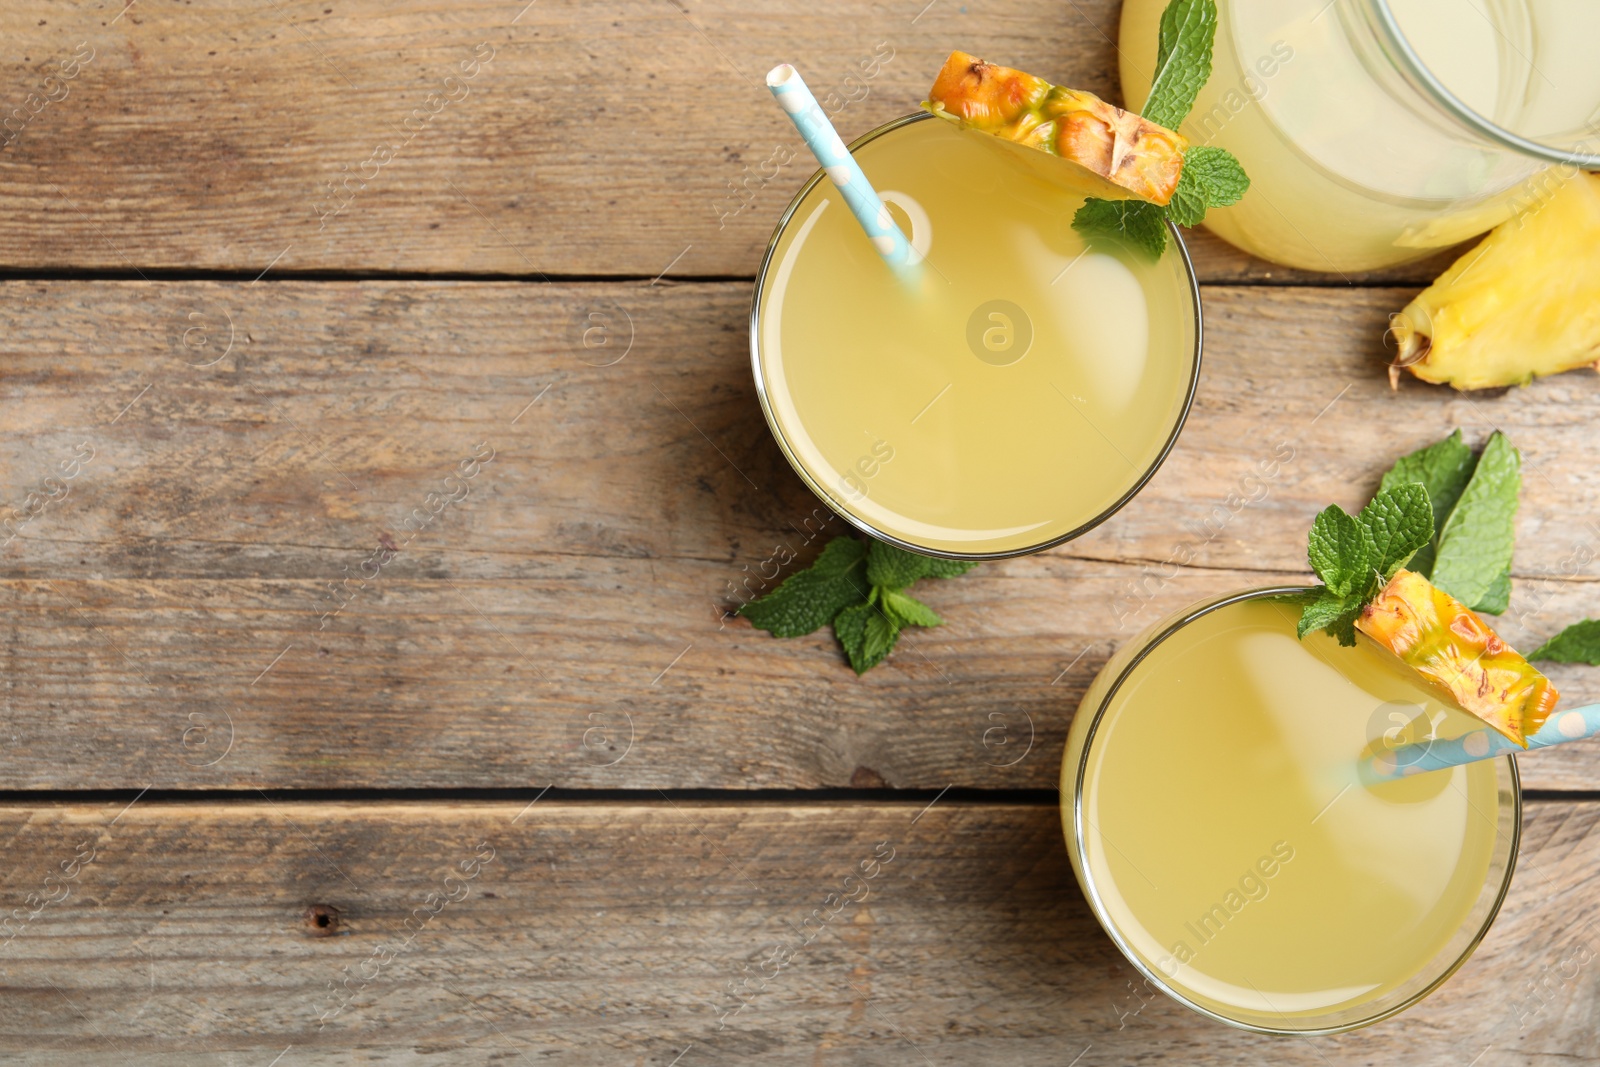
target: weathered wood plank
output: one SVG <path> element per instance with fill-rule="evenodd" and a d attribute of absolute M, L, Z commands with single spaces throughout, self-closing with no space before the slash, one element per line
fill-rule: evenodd
<path fill-rule="evenodd" d="M 770 440 L 750 382 L 746 284 L 287 283 L 257 286 L 204 283 L 7 282 L 0 285 L 0 450 L 14 504 L 86 443 L 96 451 L 64 496 L 21 527 L 2 564 L 12 576 L 91 574 L 78 543 L 103 546 L 91 572 L 109 576 L 328 577 L 327 550 L 366 554 L 380 529 L 400 536 L 408 515 L 481 445 L 496 452 L 477 466 L 453 551 L 505 555 L 498 568 L 547 553 L 760 562 L 776 534 L 800 525 L 815 506 Z M 1461 426 L 1475 442 L 1503 427 L 1526 456 L 1519 574 L 1584 576 L 1563 563 L 1596 541 L 1588 504 L 1600 493 L 1600 446 L 1588 430 L 1600 413 L 1600 380 L 1585 371 L 1558 376 L 1492 400 L 1408 381 L 1394 394 L 1384 379 L 1379 338 L 1401 291 L 1210 287 L 1206 292 L 1207 352 L 1197 401 L 1175 454 L 1133 505 L 1072 548 L 1084 557 L 1163 562 L 1191 526 L 1200 566 L 1298 569 L 1308 520 L 1330 500 L 1359 505 L 1395 456 Z"/>
<path fill-rule="evenodd" d="M 1411 386 L 1391 396 L 1368 350 L 1392 291 L 1209 289 L 1210 351 L 1196 409 L 1174 456 L 1141 497 L 1112 522 L 1063 550 L 997 565 L 925 590 L 947 626 L 909 635 L 892 662 L 858 681 L 825 635 L 785 643 L 721 618 L 722 609 L 773 584 L 780 546 L 807 560 L 843 524 L 818 509 L 770 441 L 753 394 L 743 343 L 746 286 L 28 283 L 0 286 L 0 464 L 18 536 L 1 553 L 8 743 L 0 745 L 0 773 L 13 787 L 562 785 L 599 787 L 1052 786 L 1063 733 L 1085 686 L 1109 651 L 1145 625 L 1203 595 L 1304 578 L 1303 531 L 1330 499 L 1355 508 L 1393 456 L 1462 424 L 1476 436 L 1503 425 L 1529 456 L 1515 601 L 1503 632 L 1522 645 L 1596 611 L 1590 503 L 1600 480 L 1593 434 L 1600 384 L 1573 374 L 1489 402 Z M 1526 760 L 1529 786 L 1586 789 L 1600 779 L 1592 745 Z M 632 349 L 582 346 L 592 311 L 632 331 Z M 1555 676 L 1572 698 L 1600 691 L 1600 671 L 1568 667 Z M 94 453 L 53 501 L 41 487 L 88 442 Z M 1294 455 L 1260 478 L 1286 440 Z M 1164 565 L 1188 545 L 1192 566 Z M 1229 493 L 1262 498 L 1232 511 Z"/>
<path fill-rule="evenodd" d="M 0 948 L 0 1050 L 31 1063 L 264 1063 L 288 1049 L 283 1062 L 484 1063 L 537 1058 L 559 1064 L 779 1063 L 872 1064 L 1093 1064 L 1382 1063 L 1513 1065 L 1591 1060 L 1600 991 L 1595 960 L 1600 805 L 1540 802 L 1529 805 L 1522 863 L 1500 919 L 1475 956 L 1444 988 L 1402 1018 L 1335 1039 L 1276 1041 L 1234 1032 L 1131 985 L 1134 973 L 1095 924 L 1071 877 L 1054 808 L 934 803 L 849 804 L 561 803 L 532 804 L 165 804 L 0 808 L 13 936 Z M 863 861 L 875 861 L 865 898 L 844 906 L 807 944 L 796 930 Z M 773 977 L 756 978 L 775 945 L 799 947 Z M 751 997 L 736 1015 L 729 985 Z"/>
<path fill-rule="evenodd" d="M 0 265 L 30 268 L 321 270 L 601 274 L 751 276 L 781 208 L 813 168 L 784 160 L 799 147 L 761 84 L 761 75 L 778 60 L 798 63 L 849 137 L 913 109 L 952 46 L 962 47 L 1115 95 L 1115 0 L 1037 6 L 1012 0 L 970 17 L 953 3 L 868 6 L 834 0 L 762 5 L 622 0 L 599 9 L 585 3 L 276 0 L 263 6 L 201 0 L 197 3 L 123 5 L 50 3 L 0 13 L 0 105 L 11 118 L 0 138 Z M 1206 278 L 1299 277 L 1203 239 L 1196 250 Z M 1423 281 L 1438 273 L 1436 263 L 1355 278 Z"/>
<path fill-rule="evenodd" d="M 919 592 L 948 622 L 937 631 L 908 633 L 892 661 L 860 680 L 850 673 L 828 632 L 784 642 L 718 617 L 717 588 L 726 564 L 555 558 L 534 565 L 542 576 L 502 579 L 384 577 L 323 631 L 316 629 L 316 584 L 282 580 L 8 580 L 3 583 L 6 744 L 0 748 L 0 772 L 12 788 L 142 787 L 375 787 L 556 785 L 587 788 L 1054 787 L 1065 732 L 1083 691 L 1112 650 L 1133 634 L 1116 632 L 1105 606 L 1134 577 L 1131 568 L 1048 556 L 1000 565 Z M 1296 574 L 1188 569 L 1163 587 L 1152 602 L 1155 618 L 1204 596 L 1300 579 Z M 1526 785 L 1593 790 L 1600 768 L 1594 745 L 1575 745 L 1522 760 Z M 1558 668 L 1551 675 L 1571 699 L 1595 692 L 1595 668 Z M 1552 609 L 1575 615 L 1583 609 L 1583 587 L 1569 583 Z"/>

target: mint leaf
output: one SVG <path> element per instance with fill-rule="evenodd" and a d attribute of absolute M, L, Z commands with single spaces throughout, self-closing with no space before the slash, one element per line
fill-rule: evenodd
<path fill-rule="evenodd" d="M 882 662 L 893 648 L 899 634 L 899 627 L 879 610 L 877 605 L 864 603 L 842 610 L 834 620 L 834 631 L 845 651 L 853 670 L 860 675 Z"/>
<path fill-rule="evenodd" d="M 1449 436 L 1433 444 L 1402 457 L 1382 478 L 1380 490 L 1411 482 L 1422 484 L 1428 491 L 1434 519 L 1434 533 L 1430 543 L 1422 547 L 1409 563 L 1409 569 L 1431 578 L 1439 534 L 1471 478 L 1477 463 L 1476 455 L 1462 440 L 1459 428 Z"/>
<path fill-rule="evenodd" d="M 1600 666 L 1600 620 L 1589 619 L 1571 625 L 1528 655 L 1528 660 L 1543 660 L 1567 663 L 1580 663 Z"/>
<path fill-rule="evenodd" d="M 866 573 L 868 581 L 877 586 L 897 589 L 907 587 L 927 575 L 932 558 L 905 550 L 874 539 L 870 544 Z"/>
<path fill-rule="evenodd" d="M 1349 607 L 1331 624 L 1325 628 L 1328 633 L 1335 637 L 1340 645 L 1344 647 L 1354 647 L 1356 643 L 1354 623 L 1363 608 L 1358 599 L 1357 606 Z"/>
<path fill-rule="evenodd" d="M 1434 531 L 1433 513 L 1427 489 L 1419 483 L 1408 483 L 1384 489 L 1358 514 L 1357 519 L 1370 536 L 1375 548 L 1376 568 L 1385 582 L 1408 562 L 1418 550 L 1430 542 Z"/>
<path fill-rule="evenodd" d="M 965 561 L 934 558 L 925 558 L 926 573 L 924 577 L 937 578 L 951 578 L 964 574 L 978 565 L 978 561 Z"/>
<path fill-rule="evenodd" d="M 1511 576 L 1508 570 L 1500 574 L 1489 590 L 1472 608 L 1475 612 L 1497 615 L 1503 614 L 1508 609 L 1511 590 Z"/>
<path fill-rule="evenodd" d="M 1520 486 L 1520 455 L 1504 435 L 1497 430 L 1489 439 L 1469 481 L 1441 530 L 1430 581 L 1477 611 L 1481 603 L 1493 607 L 1492 595 L 1503 581 L 1508 583 L 1514 542 L 1514 522 Z"/>
<path fill-rule="evenodd" d="M 1217 25 L 1217 10 L 1214 0 L 1172 0 L 1163 12 L 1160 22 L 1155 76 L 1142 112 L 1144 118 L 1174 130 L 1185 119 L 1192 108 L 1197 94 L 1210 77 L 1213 40 Z"/>
<path fill-rule="evenodd" d="M 923 578 L 948 578 L 963 574 L 977 565 L 976 561 L 948 560 L 914 553 L 874 539 L 868 552 L 867 579 L 872 585 L 893 589 L 903 589 Z"/>
<path fill-rule="evenodd" d="M 1308 633 L 1329 627 L 1348 611 L 1348 596 L 1340 596 L 1324 586 L 1317 593 L 1314 599 L 1305 605 L 1297 626 L 1297 635 L 1302 641 Z"/>
<path fill-rule="evenodd" d="M 1378 549 L 1366 527 L 1336 505 L 1331 505 L 1316 517 L 1308 538 L 1308 559 L 1313 569 L 1332 593 L 1341 597 L 1367 589 L 1369 575 L 1378 568 Z"/>
<path fill-rule="evenodd" d="M 864 603 L 841 610 L 832 622 L 835 635 L 845 652 L 849 661 L 858 674 L 869 668 L 856 666 L 862 658 L 865 641 L 865 628 L 868 619 L 877 613 L 876 605 Z"/>
<path fill-rule="evenodd" d="M 1166 206 L 1167 216 L 1177 225 L 1191 227 L 1198 226 L 1205 216 L 1208 205 L 1208 194 L 1199 176 L 1190 166 L 1188 160 L 1195 150 L 1191 148 L 1185 155 L 1185 161 L 1170 201 Z"/>
<path fill-rule="evenodd" d="M 852 662 L 852 667 L 860 674 L 881 662 L 890 653 L 898 639 L 900 628 L 880 611 L 873 613 L 866 621 L 861 663 Z"/>
<path fill-rule="evenodd" d="M 844 608 L 866 602 L 869 594 L 865 571 L 868 547 L 853 536 L 841 535 L 831 541 L 811 567 L 791 575 L 772 593 L 742 605 L 737 611 L 756 627 L 767 631 L 776 637 L 795 637 L 811 633 L 833 620 Z"/>
<path fill-rule="evenodd" d="M 1160 258 L 1166 247 L 1167 233 L 1163 208 L 1147 201 L 1135 200 L 1110 201 L 1089 197 L 1074 215 L 1071 227 L 1089 241 L 1098 239 L 1115 241 L 1154 260 Z"/>
<path fill-rule="evenodd" d="M 901 628 L 910 625 L 925 627 L 935 627 L 943 624 L 943 620 L 932 609 L 918 600 L 900 591 L 883 589 L 879 601 L 886 615 Z"/>
<path fill-rule="evenodd" d="M 1349 647 L 1356 645 L 1354 623 L 1366 604 L 1364 591 L 1341 596 L 1324 587 L 1314 591 L 1316 597 L 1305 604 L 1297 626 L 1297 635 L 1302 641 L 1307 634 L 1317 630 L 1323 630 L 1336 638 L 1342 646 Z"/>
<path fill-rule="evenodd" d="M 1225 149 L 1211 146 L 1193 146 L 1186 151 L 1176 187 L 1166 210 L 1168 217 L 1178 225 L 1193 227 L 1201 222 L 1209 208 L 1230 206 L 1238 201 L 1249 187 L 1249 179 L 1235 157 Z"/>
<path fill-rule="evenodd" d="M 1227 150 L 1219 147 L 1199 145 L 1190 147 L 1185 153 L 1183 169 L 1180 173 L 1180 184 L 1184 175 L 1189 175 L 1192 182 L 1204 190 L 1208 207 L 1226 207 L 1237 203 L 1249 188 L 1250 180 L 1238 160 Z"/>

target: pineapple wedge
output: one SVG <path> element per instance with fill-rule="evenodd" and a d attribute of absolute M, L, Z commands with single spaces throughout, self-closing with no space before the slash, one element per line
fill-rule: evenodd
<path fill-rule="evenodd" d="M 1188 141 L 1179 134 L 1110 104 L 1089 93 L 1053 85 L 1033 75 L 985 62 L 962 51 L 953 52 L 937 77 L 924 105 L 933 114 L 1073 162 L 1135 197 L 1166 206 L 1176 187 Z"/>
<path fill-rule="evenodd" d="M 1588 365 L 1600 369 L 1600 181 L 1600 175 L 1579 174 L 1559 186 L 1536 208 L 1499 226 L 1485 240 L 1459 260 L 1391 320 L 1391 331 L 1399 350 L 1390 371 L 1391 384 L 1397 385 L 1401 368 L 1424 380 L 1467 390 L 1527 384 L 1531 379 Z"/>
<path fill-rule="evenodd" d="M 1525 749 L 1527 736 L 1538 731 L 1554 708 L 1559 694 L 1547 678 L 1504 642 L 1471 610 L 1417 573 L 1401 569 L 1362 613 L 1355 627 L 1391 652 L 1465 710 L 1475 715 Z"/>

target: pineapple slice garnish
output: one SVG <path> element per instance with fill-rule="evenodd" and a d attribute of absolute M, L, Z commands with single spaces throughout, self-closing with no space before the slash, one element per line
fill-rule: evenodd
<path fill-rule="evenodd" d="M 1600 175 L 1579 174 L 1559 186 L 1531 210 L 1499 226 L 1391 319 L 1391 334 L 1399 348 L 1390 370 L 1391 384 L 1397 384 L 1401 368 L 1426 381 L 1448 384 L 1461 391 L 1526 384 L 1534 378 L 1590 365 L 1600 369 L 1600 219 Z"/>
<path fill-rule="evenodd" d="M 1538 731 L 1555 707 L 1559 694 L 1549 680 L 1499 637 L 1470 609 L 1417 573 L 1401 569 L 1361 614 L 1354 626 L 1392 653 L 1463 709 L 1477 716 L 1509 739 L 1527 749 L 1526 737 Z"/>
<path fill-rule="evenodd" d="M 1090 93 L 1054 85 L 1034 75 L 989 63 L 963 52 L 953 52 L 937 77 L 923 106 L 935 115 L 1059 157 L 1082 167 L 1114 186 L 1122 195 L 1168 205 L 1178 182 L 1188 141 L 1179 134 L 1104 101 Z"/>

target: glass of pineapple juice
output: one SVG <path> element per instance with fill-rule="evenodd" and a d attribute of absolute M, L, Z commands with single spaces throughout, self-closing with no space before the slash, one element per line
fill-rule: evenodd
<path fill-rule="evenodd" d="M 1404 261 L 1465 240 L 1542 201 L 1580 168 L 1600 169 L 1600 65 L 1593 56 L 1600 39 L 1600 5 L 1590 0 L 1334 0 L 1220 0 L 1212 73 L 1180 131 L 1194 143 L 1226 147 L 1242 161 L 1253 183 L 1239 204 L 1207 213 L 1206 226 L 1243 250 L 1291 266 L 1320 271 L 1364 270 Z M 1119 42 L 1121 85 L 1129 107 L 1141 107 L 1151 84 L 1159 19 L 1167 0 L 1125 0 Z"/>
<path fill-rule="evenodd" d="M 1368 641 L 1347 649 L 1319 631 L 1297 641 L 1298 606 L 1270 599 L 1293 589 L 1266 589 L 1215 597 L 1156 624 L 1113 656 L 1090 687 L 1071 725 L 1061 778 L 1063 821 L 1073 868 L 1096 917 L 1127 958 L 1159 988 L 1197 1012 L 1241 1028 L 1268 1033 L 1331 1033 L 1371 1024 L 1413 1005 L 1454 973 L 1484 936 L 1508 888 L 1517 852 L 1521 815 L 1517 770 L 1509 756 L 1369 787 L 1355 777 L 1360 754 L 1425 736 L 1453 737 L 1482 725 L 1476 718 L 1442 703 L 1394 660 Z"/>
<path fill-rule="evenodd" d="M 873 537 L 916 551 L 952 558 L 993 559 L 1035 551 L 1080 535 L 1114 513 L 1151 477 L 1174 443 L 1193 398 L 1200 362 L 1200 299 L 1190 263 L 1176 231 L 1159 261 L 1085 245 L 1070 223 L 1085 196 L 1061 161 L 919 113 L 881 126 L 849 146 L 924 262 L 900 275 L 880 259 L 830 182 L 815 174 L 789 205 L 766 252 L 751 305 L 751 349 L 756 385 L 769 426 L 796 472 L 833 510 Z"/>

